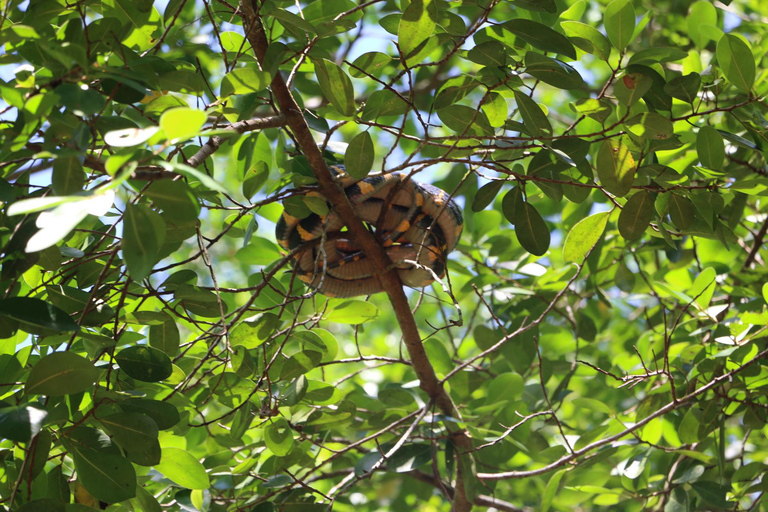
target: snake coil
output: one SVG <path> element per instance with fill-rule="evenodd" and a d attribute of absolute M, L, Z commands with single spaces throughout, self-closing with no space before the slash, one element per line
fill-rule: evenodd
<path fill-rule="evenodd" d="M 343 165 L 331 165 L 330 167 L 343 187 L 359 218 L 373 228 L 374 234 L 386 250 L 403 283 L 411 287 L 424 287 L 445 275 L 447 254 L 456 247 L 463 229 L 463 219 L 461 211 L 454 201 L 442 190 L 430 185 L 417 182 L 400 173 L 372 176 L 357 180 L 347 176 Z M 354 240 L 347 239 L 348 233 L 340 231 L 345 225 L 329 203 L 327 215 L 312 214 L 302 219 L 295 217 L 284 210 L 276 226 L 276 239 L 283 249 L 289 251 L 299 248 L 294 257 L 294 266 L 299 279 L 322 294 L 333 297 L 348 297 L 373 294 L 383 291 L 372 261 L 367 259 Z M 319 192 L 312 191 L 307 194 L 325 199 Z"/>

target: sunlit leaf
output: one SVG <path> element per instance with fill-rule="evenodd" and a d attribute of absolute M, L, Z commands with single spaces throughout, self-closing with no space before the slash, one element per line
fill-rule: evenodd
<path fill-rule="evenodd" d="M 161 462 L 155 466 L 155 469 L 167 478 L 179 485 L 188 489 L 208 489 L 210 486 L 209 478 L 202 464 L 192 455 L 188 452 L 182 449 L 173 447 L 163 447 Z"/>
<path fill-rule="evenodd" d="M 749 46 L 743 39 L 731 34 L 726 34 L 717 42 L 717 57 L 718 65 L 729 82 L 744 92 L 750 92 L 755 79 L 755 61 L 751 50 Z"/>
<path fill-rule="evenodd" d="M 595 246 L 604 233 L 610 212 L 601 212 L 585 218 L 578 222 L 570 231 L 567 236 L 563 245 L 563 257 L 565 261 L 572 262 L 581 263 L 587 255 Z"/>

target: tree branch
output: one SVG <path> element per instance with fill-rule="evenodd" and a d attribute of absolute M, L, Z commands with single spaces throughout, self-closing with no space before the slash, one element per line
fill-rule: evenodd
<path fill-rule="evenodd" d="M 357 216 L 353 207 L 340 185 L 335 182 L 302 114 L 299 107 L 289 90 L 281 74 L 277 72 L 272 81 L 271 90 L 281 113 L 288 117 L 288 124 L 302 152 L 307 159 L 318 181 L 320 192 L 331 202 L 356 242 L 377 270 L 377 275 L 398 319 L 404 341 L 422 389 L 445 415 L 460 417 L 458 410 L 438 379 L 421 342 L 421 338 L 398 274 L 391 266 L 390 258 Z M 258 8 L 254 0 L 240 0 L 246 38 L 253 47 L 259 62 L 263 65 L 269 43 L 258 13 Z M 452 508 L 456 512 L 465 512 L 473 508 L 464 490 L 465 471 L 461 469 L 457 472 L 456 491 Z M 472 442 L 466 431 L 452 432 L 452 440 L 458 447 L 458 452 L 469 452 L 472 448 Z"/>
<path fill-rule="evenodd" d="M 271 128 L 281 127 L 285 126 L 288 122 L 287 116 L 281 114 L 275 116 L 263 118 L 254 118 L 236 122 L 220 129 L 237 133 L 243 133 L 256 130 Z M 224 142 L 225 138 L 221 136 L 213 136 L 191 157 L 187 161 L 188 165 L 195 167 L 199 166 L 205 159 L 213 154 L 220 146 Z"/>
<path fill-rule="evenodd" d="M 768 355 L 768 348 L 759 353 L 751 360 L 739 367 L 714 379 L 685 396 L 671 402 L 624 430 L 616 434 L 594 442 L 559 459 L 538 469 L 527 471 L 512 471 L 497 473 L 477 473 L 478 478 L 485 480 L 502 480 L 535 476 L 547 473 L 563 466 L 596 449 L 618 440 L 641 428 L 654 419 L 675 410 L 685 406 L 696 397 L 714 388 L 724 382 L 730 381 L 733 376 L 743 371 Z"/>

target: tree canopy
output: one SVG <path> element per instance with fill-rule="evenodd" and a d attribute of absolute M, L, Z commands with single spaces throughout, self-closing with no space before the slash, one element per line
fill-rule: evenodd
<path fill-rule="evenodd" d="M 25 512 L 190 510 L 267 512 L 392 511 L 764 510 L 768 453 L 768 280 L 766 238 L 768 227 L 768 5 L 762 0 L 360 0 L 168 0 L 1 0 L 0 30 L 0 362 L 0 508 Z M 328 168 L 343 163 L 352 176 L 400 172 L 443 189 L 464 211 L 464 232 L 443 279 L 423 289 L 403 288 L 384 251 L 359 218 Z M 275 239 L 275 224 L 284 210 L 299 218 L 334 208 L 376 269 L 385 293 L 343 300 L 315 293 L 301 282 Z"/>

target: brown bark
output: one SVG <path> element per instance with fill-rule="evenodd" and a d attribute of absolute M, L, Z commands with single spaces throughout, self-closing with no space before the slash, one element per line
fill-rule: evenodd
<path fill-rule="evenodd" d="M 423 347 L 417 326 L 397 272 L 391 268 L 391 262 L 387 254 L 357 216 L 343 189 L 335 182 L 315 140 L 282 76 L 277 72 L 271 84 L 271 91 L 281 114 L 288 117 L 288 126 L 303 154 L 307 159 L 318 181 L 320 190 L 331 203 L 367 257 L 374 263 L 378 276 L 394 310 L 414 369 L 420 382 L 420 386 L 444 414 L 460 418 L 459 412 L 438 379 Z M 269 43 L 258 13 L 258 4 L 252 0 L 241 0 L 241 6 L 246 38 L 253 47 L 259 62 L 263 64 Z M 453 507 L 454 512 L 464 512 L 472 509 L 472 505 L 465 492 L 463 470 L 458 470 Z M 463 453 L 472 451 L 472 442 L 466 431 L 452 432 L 452 439 L 459 452 Z"/>

